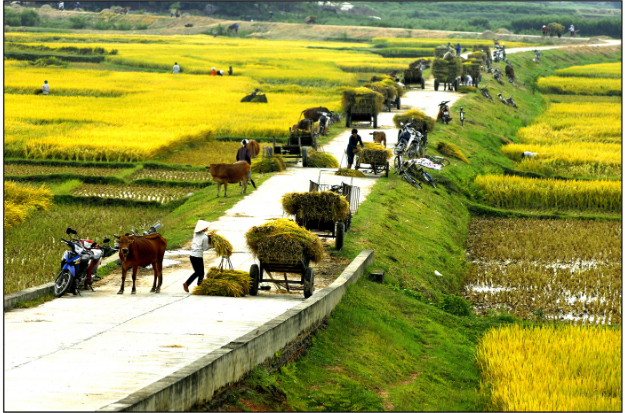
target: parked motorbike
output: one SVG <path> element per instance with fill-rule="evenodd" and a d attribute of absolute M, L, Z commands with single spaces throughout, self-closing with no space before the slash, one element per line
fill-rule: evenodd
<path fill-rule="evenodd" d="M 518 108 L 515 102 L 514 101 L 512 96 L 510 96 L 510 97 L 506 99 L 506 100 L 510 106 L 513 106 L 514 108 Z"/>
<path fill-rule="evenodd" d="M 534 61 L 538 63 L 540 63 L 541 62 L 542 54 L 538 49 L 534 49 L 535 57 Z"/>
<path fill-rule="evenodd" d="M 452 119 L 449 115 L 449 108 L 446 104 L 450 102 L 448 101 L 443 101 L 437 106 L 439 106 L 439 110 L 438 119 L 440 119 L 444 124 L 448 124 Z"/>
<path fill-rule="evenodd" d="M 491 103 L 493 100 L 493 99 L 489 93 L 488 89 L 486 88 L 485 88 L 480 89 L 480 90 L 482 94 L 485 98 L 490 99 Z"/>
<path fill-rule="evenodd" d="M 498 96 L 501 102 L 507 106 L 509 105 L 509 103 L 504 97 L 503 99 L 502 93 L 500 93 L 496 96 Z"/>
<path fill-rule="evenodd" d="M 102 259 L 115 253 L 116 251 L 108 245 L 100 246 L 97 242 L 87 239 L 74 238 L 70 240 L 61 239 L 62 242 L 66 244 L 69 250 L 64 252 L 61 264 L 61 270 L 56 278 L 53 290 L 56 296 L 60 297 L 70 291 L 75 295 L 81 295 L 80 290 L 89 288 L 93 291 L 93 284 L 101 279 L 97 274 L 98 269 Z M 68 227 L 66 231 L 66 235 L 77 235 L 78 232 Z M 103 238 L 103 244 L 107 244 L 111 241 L 107 238 Z"/>
<path fill-rule="evenodd" d="M 401 128 L 399 132 L 398 143 L 394 148 L 395 160 L 394 166 L 397 170 L 403 161 L 403 157 L 412 158 L 419 158 L 424 156 L 426 150 L 427 140 L 427 132 L 423 133 L 417 130 L 415 125 L 411 121 L 405 125 L 402 123 L 400 124 Z"/>
<path fill-rule="evenodd" d="M 465 114 L 462 106 L 461 105 L 459 114 L 460 118 L 461 126 L 463 126 L 465 119 Z"/>
<path fill-rule="evenodd" d="M 501 71 L 497 68 L 491 73 L 493 74 L 493 78 L 500 84 L 503 85 L 502 76 L 502 75 Z"/>

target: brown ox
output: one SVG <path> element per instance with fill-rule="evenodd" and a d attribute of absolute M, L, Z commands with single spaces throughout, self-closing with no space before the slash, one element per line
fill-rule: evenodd
<path fill-rule="evenodd" d="M 505 68 L 505 73 L 508 78 L 514 80 L 515 78 L 514 70 L 512 66 L 508 64 Z"/>
<path fill-rule="evenodd" d="M 313 131 L 312 130 L 313 120 L 307 118 L 300 120 L 297 124 L 293 125 L 292 130 L 292 131 L 303 130 L 309 132 Z"/>
<path fill-rule="evenodd" d="M 237 183 L 242 182 L 242 188 L 241 192 L 242 194 L 246 192 L 247 184 L 248 183 L 247 176 L 251 166 L 245 161 L 239 161 L 233 164 L 212 164 L 206 168 L 208 168 L 213 179 L 218 184 L 218 192 L 217 197 L 219 197 L 221 185 L 224 184 L 225 189 L 225 193 L 224 197 L 227 197 L 227 187 L 228 183 Z"/>
<path fill-rule="evenodd" d="M 318 107 L 316 108 L 310 108 L 303 111 L 300 116 L 303 115 L 305 119 L 312 119 L 313 122 L 318 122 L 321 117 L 323 113 L 326 113 L 331 119 L 334 123 L 340 121 L 340 117 L 332 112 L 328 109 L 324 107 Z"/>
<path fill-rule="evenodd" d="M 369 134 L 372 135 L 373 135 L 373 139 L 375 143 L 382 144 L 380 143 L 384 142 L 384 147 L 386 147 L 386 137 L 385 132 L 381 132 L 375 131 Z"/>
<path fill-rule="evenodd" d="M 144 236 L 136 236 L 128 233 L 118 238 L 119 248 L 119 255 L 122 267 L 122 280 L 121 287 L 118 294 L 123 294 L 127 270 L 131 267 L 133 268 L 132 277 L 133 284 L 131 294 L 136 294 L 136 276 L 138 267 L 146 267 L 152 264 L 154 272 L 154 280 L 152 288 L 150 292 L 160 293 L 160 289 L 162 284 L 162 264 L 167 242 L 160 234 L 152 234 Z"/>

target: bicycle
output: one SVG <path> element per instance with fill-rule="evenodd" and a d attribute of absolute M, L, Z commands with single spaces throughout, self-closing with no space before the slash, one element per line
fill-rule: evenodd
<path fill-rule="evenodd" d="M 394 173 L 399 174 L 402 178 L 404 180 L 415 188 L 420 190 L 423 186 L 413 177 L 407 173 L 407 168 L 404 167 L 410 162 L 403 162 L 400 154 L 395 157 L 395 165 Z"/>
<path fill-rule="evenodd" d="M 433 162 L 434 163 L 445 166 L 449 166 L 450 165 L 450 161 L 448 159 L 438 156 L 425 155 L 424 158 L 425 158 Z"/>

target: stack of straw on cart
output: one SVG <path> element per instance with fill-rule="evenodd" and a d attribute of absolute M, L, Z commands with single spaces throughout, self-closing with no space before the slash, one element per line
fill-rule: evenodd
<path fill-rule="evenodd" d="M 294 192 L 285 194 L 282 198 L 282 204 L 284 211 L 291 215 L 293 215 L 300 219 L 318 219 L 324 221 L 342 221 L 346 219 L 349 211 L 349 204 L 345 197 L 329 191 L 320 191 L 318 192 Z"/>
<path fill-rule="evenodd" d="M 410 122 L 414 123 L 417 130 L 423 133 L 427 130 L 428 133 L 433 131 L 435 127 L 436 123 L 435 119 L 428 116 L 424 113 L 420 111 L 414 110 L 410 110 L 401 114 L 397 114 L 393 117 L 393 121 L 396 127 L 399 128 L 401 127 L 401 123 L 406 124 Z"/>
<path fill-rule="evenodd" d="M 347 88 L 343 90 L 342 101 L 343 110 L 346 114 L 349 112 L 351 107 L 357 105 L 366 104 L 371 106 L 372 112 L 376 114 L 382 112 L 385 99 L 383 95 L 375 91 L 365 87 L 360 87 L 356 88 Z"/>
<path fill-rule="evenodd" d="M 209 270 L 201 284 L 194 288 L 192 295 L 199 295 L 222 296 L 237 297 L 241 297 L 249 293 L 250 285 L 250 276 L 248 272 L 223 269 L 222 271 L 212 266 Z"/>
<path fill-rule="evenodd" d="M 392 158 L 392 151 L 386 148 L 380 144 L 369 142 L 365 143 L 365 148 L 358 148 L 356 153 L 359 157 L 359 162 L 361 163 L 368 164 L 385 165 L 388 159 Z"/>
<path fill-rule="evenodd" d="M 462 58 L 456 56 L 454 59 L 448 60 L 437 58 L 434 61 L 432 67 L 432 73 L 435 79 L 436 79 L 440 82 L 453 82 L 456 78 L 462 74 L 463 67 L 462 64 Z"/>
<path fill-rule="evenodd" d="M 266 223 L 262 225 L 252 227 L 246 234 L 247 245 L 258 259 L 266 261 L 291 262 L 300 260 L 305 253 L 312 262 L 319 262 L 323 260 L 324 252 L 321 242 L 317 236 L 288 219 L 278 219 Z"/>

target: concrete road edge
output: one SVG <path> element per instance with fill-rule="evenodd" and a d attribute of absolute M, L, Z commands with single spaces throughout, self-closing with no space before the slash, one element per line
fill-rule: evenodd
<path fill-rule="evenodd" d="M 356 282 L 366 267 L 373 264 L 374 250 L 365 250 L 360 253 L 331 285 L 315 293 L 308 299 L 247 334 L 210 353 L 170 375 L 116 402 L 103 407 L 97 411 L 187 411 L 195 404 L 209 401 L 218 389 L 241 379 L 247 373 L 274 355 L 288 344 L 296 339 L 301 332 L 305 331 L 329 315 L 339 302 L 350 284 Z"/>

